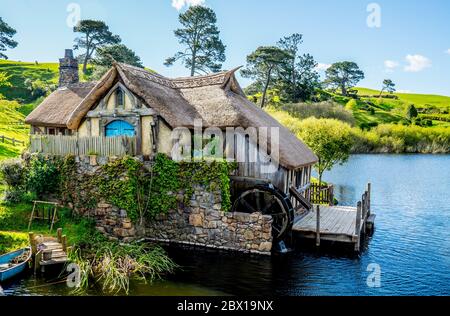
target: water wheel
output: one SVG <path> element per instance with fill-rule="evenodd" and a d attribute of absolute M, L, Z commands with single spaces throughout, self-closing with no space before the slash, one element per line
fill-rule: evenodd
<path fill-rule="evenodd" d="M 291 230 L 294 219 L 294 210 L 289 198 L 282 192 L 268 183 L 267 185 L 259 185 L 244 191 L 236 198 L 233 207 L 233 211 L 237 212 L 252 213 L 259 212 L 265 215 L 269 215 L 273 217 L 272 232 L 274 239 L 281 240 Z"/>

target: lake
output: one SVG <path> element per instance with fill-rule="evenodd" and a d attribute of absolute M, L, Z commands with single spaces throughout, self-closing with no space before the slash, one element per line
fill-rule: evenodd
<path fill-rule="evenodd" d="M 355 155 L 345 165 L 336 167 L 323 178 L 336 185 L 335 194 L 341 205 L 356 205 L 368 182 L 372 182 L 372 210 L 377 215 L 375 234 L 366 241 L 363 252 L 358 256 L 336 251 L 332 253 L 301 247 L 287 256 L 262 257 L 173 248 L 168 249 L 170 255 L 182 268 L 165 281 L 149 285 L 133 282 L 131 290 L 131 295 L 419 295 L 450 295 L 450 155 Z M 70 291 L 63 285 L 50 286 L 31 277 L 4 286 L 5 295 L 67 295 Z M 379 287 L 370 287 L 367 281 L 373 270 L 367 270 L 375 264 L 380 270 Z"/>

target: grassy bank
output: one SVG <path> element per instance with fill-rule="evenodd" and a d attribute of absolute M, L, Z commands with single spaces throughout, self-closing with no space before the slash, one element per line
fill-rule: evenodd
<path fill-rule="evenodd" d="M 416 126 L 406 126 L 394 124 L 381 124 L 368 131 L 364 131 L 357 127 L 351 127 L 354 143 L 352 151 L 354 153 L 450 153 L 450 129 L 443 127 L 427 128 Z M 267 112 L 298 136 L 304 125 L 305 120 L 297 118 L 284 111 L 270 107 L 268 107 Z M 340 121 L 333 119 L 325 119 L 332 129 Z M 308 118 L 307 121 L 316 118 Z"/>
<path fill-rule="evenodd" d="M 24 124 L 25 115 L 19 111 L 21 106 L 18 102 L 14 101 L 0 100 L 0 136 L 3 136 L 15 139 L 21 141 L 28 142 L 29 132 L 29 126 Z M 0 160 L 18 157 L 25 147 L 17 144 L 15 145 L 8 141 L 2 142 L 0 140 Z"/>

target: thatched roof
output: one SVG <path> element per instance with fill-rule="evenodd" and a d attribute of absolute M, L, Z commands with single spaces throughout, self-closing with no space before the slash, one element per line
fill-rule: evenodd
<path fill-rule="evenodd" d="M 91 90 L 79 95 L 78 99 L 74 98 L 72 94 L 62 94 L 60 90 L 53 93 L 34 111 L 27 118 L 26 122 L 35 125 L 57 124 L 76 130 L 86 115 L 118 80 L 122 81 L 126 87 L 160 115 L 172 128 L 181 127 L 193 128 L 195 119 L 201 119 L 204 127 L 241 127 L 245 129 L 249 127 L 278 127 L 280 132 L 280 164 L 289 169 L 296 169 L 317 162 L 317 158 L 311 150 L 294 135 L 265 112 L 248 100 L 239 85 L 234 74 L 237 69 L 204 76 L 170 79 L 133 66 L 117 63 L 112 68 L 99 82 L 91 85 Z M 54 111 L 61 108 L 65 109 L 62 111 Z M 60 112 L 55 114 L 49 112 Z M 51 120 L 47 118 L 54 116 Z"/>
<path fill-rule="evenodd" d="M 79 83 L 60 88 L 55 91 L 42 102 L 32 113 L 28 115 L 25 121 L 28 124 L 38 126 L 67 127 L 67 119 L 80 103 L 93 89 L 96 83 L 94 82 L 87 82 L 83 83 Z"/>

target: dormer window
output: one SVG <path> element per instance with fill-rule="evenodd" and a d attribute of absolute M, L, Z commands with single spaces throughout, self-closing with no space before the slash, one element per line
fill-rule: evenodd
<path fill-rule="evenodd" d="M 125 101 L 124 91 L 122 89 L 118 88 L 116 91 L 116 106 L 119 107 L 124 107 Z"/>

